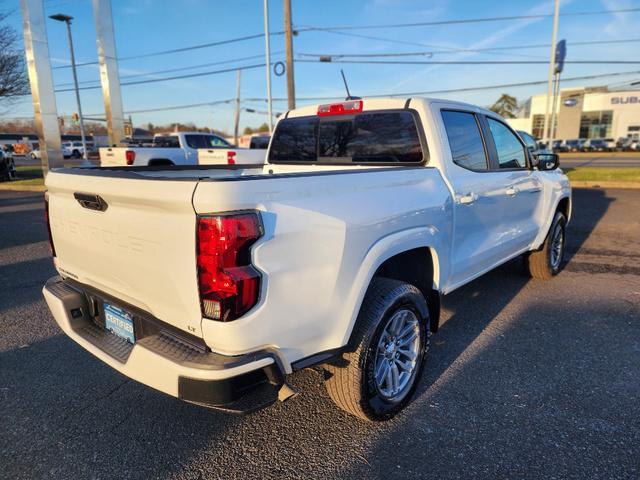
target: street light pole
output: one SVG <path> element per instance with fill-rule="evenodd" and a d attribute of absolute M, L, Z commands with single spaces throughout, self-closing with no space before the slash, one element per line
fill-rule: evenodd
<path fill-rule="evenodd" d="M 553 90 L 553 78 L 555 73 L 556 63 L 556 46 L 558 25 L 559 9 L 559 0 L 555 0 L 554 9 L 553 27 L 552 31 L 551 50 L 548 79 L 548 88 L 544 121 L 543 136 L 544 141 L 547 142 L 547 148 L 551 147 L 548 143 L 550 137 L 549 126 L 549 121 L 550 105 L 552 100 Z M 552 130 L 553 126 L 550 127 Z"/>
<path fill-rule="evenodd" d="M 84 121 L 82 112 L 76 68 L 74 50 L 71 29 L 71 21 L 74 17 L 62 14 L 56 14 L 49 17 L 54 20 L 64 22 L 66 25 L 67 29 L 70 54 L 75 91 L 79 120 L 82 147 L 83 151 L 83 157 L 85 164 L 88 163 L 86 140 L 84 126 Z"/>

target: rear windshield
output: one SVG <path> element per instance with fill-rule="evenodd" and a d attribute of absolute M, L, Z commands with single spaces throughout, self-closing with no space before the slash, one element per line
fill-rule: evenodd
<path fill-rule="evenodd" d="M 282 162 L 325 163 L 420 163 L 424 159 L 414 115 L 410 111 L 388 112 L 367 112 L 355 115 L 324 117 L 301 117 L 281 120 L 276 128 L 269 155 L 269 162 L 274 163 Z"/>

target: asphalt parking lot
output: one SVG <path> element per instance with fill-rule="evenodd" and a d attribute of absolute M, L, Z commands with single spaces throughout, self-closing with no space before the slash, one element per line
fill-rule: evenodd
<path fill-rule="evenodd" d="M 54 273 L 45 238 L 41 194 L 0 191 L 0 478 L 243 478 L 595 478 L 639 478 L 640 467 L 640 190 L 574 190 L 574 218 L 569 230 L 569 263 L 559 276 L 548 282 L 529 280 L 518 261 L 514 261 L 444 298 L 443 324 L 434 338 L 426 371 L 415 402 L 404 414 L 384 424 L 366 424 L 336 409 L 325 393 L 320 372 L 304 370 L 291 379 L 302 393 L 287 402 L 241 418 L 188 405 L 129 380 L 102 364 L 58 331 L 39 292 L 45 280 Z"/>

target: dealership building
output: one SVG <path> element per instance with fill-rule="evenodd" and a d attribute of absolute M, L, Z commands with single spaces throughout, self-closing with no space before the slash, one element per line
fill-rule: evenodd
<path fill-rule="evenodd" d="M 556 113 L 556 119 L 553 138 L 565 140 L 583 138 L 610 138 L 617 139 L 624 137 L 640 138 L 640 90 L 616 91 L 611 91 L 606 87 L 575 88 L 562 89 L 555 105 Z M 544 119 L 546 108 L 547 94 L 532 96 L 525 104 L 518 117 L 507 121 L 514 129 L 523 130 L 538 138 L 543 138 Z"/>

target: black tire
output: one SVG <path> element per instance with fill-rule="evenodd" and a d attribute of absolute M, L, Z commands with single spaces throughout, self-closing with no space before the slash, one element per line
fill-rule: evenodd
<path fill-rule="evenodd" d="M 72 155 L 73 158 L 77 159 L 81 157 L 80 152 L 77 150 L 73 150 Z"/>
<path fill-rule="evenodd" d="M 562 212 L 556 212 L 547 236 L 543 244 L 539 250 L 530 253 L 528 257 L 528 271 L 532 278 L 547 280 L 558 274 L 562 267 L 566 242 L 566 218 Z M 557 228 L 561 236 L 560 250 L 555 257 L 552 251 Z"/>
<path fill-rule="evenodd" d="M 412 285 L 396 280 L 376 277 L 372 281 L 367 291 L 352 334 L 348 350 L 337 360 L 325 365 L 325 384 L 329 395 L 339 408 L 362 419 L 372 421 L 381 421 L 390 419 L 403 409 L 410 401 L 419 382 L 424 365 L 429 343 L 429 317 L 426 300 L 419 290 Z M 374 368 L 380 342 L 384 331 L 391 323 L 392 318 L 397 313 L 415 315 L 418 320 L 419 340 L 415 365 L 410 374 L 401 397 L 394 401 L 386 400 L 376 384 Z"/>

